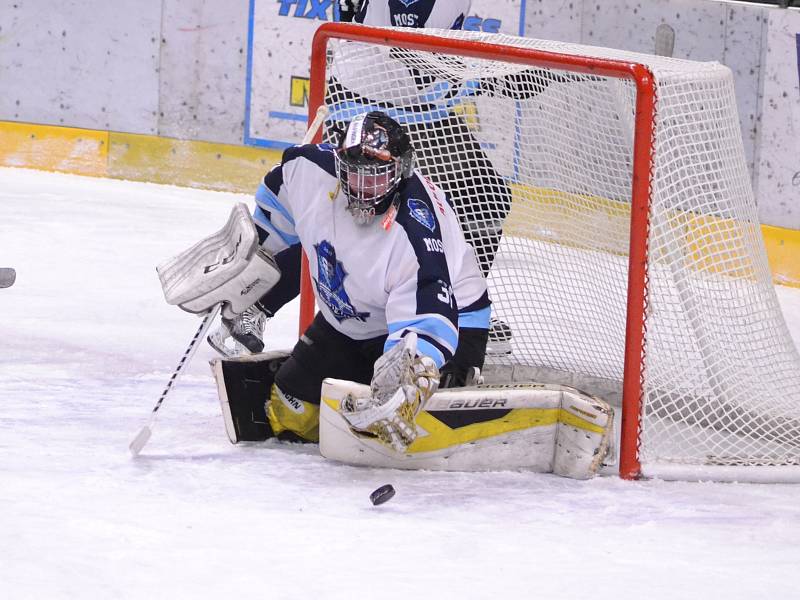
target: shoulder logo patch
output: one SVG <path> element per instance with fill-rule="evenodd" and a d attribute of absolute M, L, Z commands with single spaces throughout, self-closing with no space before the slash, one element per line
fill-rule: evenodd
<path fill-rule="evenodd" d="M 436 225 L 435 219 L 428 207 L 423 201 L 413 198 L 408 198 L 407 202 L 411 217 L 432 232 L 435 231 Z"/>

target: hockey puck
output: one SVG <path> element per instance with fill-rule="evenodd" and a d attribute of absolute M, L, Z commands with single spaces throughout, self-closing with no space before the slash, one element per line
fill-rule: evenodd
<path fill-rule="evenodd" d="M 390 500 L 395 494 L 395 490 L 391 484 L 386 484 L 373 491 L 370 495 L 370 500 L 374 506 L 380 505 Z"/>
<path fill-rule="evenodd" d="M 16 277 L 16 272 L 14 268 L 0 268 L 0 288 L 6 288 L 10 287 L 14 284 Z"/>

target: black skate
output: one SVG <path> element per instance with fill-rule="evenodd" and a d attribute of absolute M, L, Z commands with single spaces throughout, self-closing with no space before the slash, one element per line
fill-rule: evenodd
<path fill-rule="evenodd" d="M 495 356 L 510 355 L 512 352 L 511 339 L 512 341 L 512 331 L 509 325 L 504 321 L 498 318 L 492 317 L 490 321 L 490 326 L 488 334 L 488 339 L 486 351 L 487 355 Z"/>
<path fill-rule="evenodd" d="M 255 354 L 264 351 L 263 334 L 265 323 L 272 315 L 263 312 L 255 304 L 233 319 L 222 318 L 219 327 L 208 336 L 207 341 L 215 350 L 223 356 L 231 358 L 245 354 Z"/>

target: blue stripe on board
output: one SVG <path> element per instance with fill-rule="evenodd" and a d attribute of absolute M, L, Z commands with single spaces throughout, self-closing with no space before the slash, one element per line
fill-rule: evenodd
<path fill-rule="evenodd" d="M 267 140 L 256 138 L 248 138 L 245 142 L 245 144 L 250 146 L 274 149 L 283 150 L 291 147 L 296 144 L 272 140 Z"/>
<path fill-rule="evenodd" d="M 450 113 L 449 109 L 445 108 L 423 112 L 413 111 L 395 108 L 389 108 L 349 101 L 340 103 L 330 107 L 330 119 L 336 121 L 350 121 L 356 116 L 365 112 L 376 110 L 382 111 L 401 124 L 418 123 L 427 123 L 442 120 L 448 117 Z"/>
<path fill-rule="evenodd" d="M 308 114 L 300 114 L 277 111 L 271 111 L 268 113 L 270 118 L 274 118 L 284 120 L 307 122 L 308 118 Z"/>
<path fill-rule="evenodd" d="M 798 84 L 800 87 L 800 33 L 797 33 L 796 36 L 797 55 L 798 75 Z"/>
<path fill-rule="evenodd" d="M 246 145 L 251 145 L 250 135 L 251 101 L 252 77 L 253 49 L 254 21 L 255 0 L 250 0 L 248 12 L 248 26 L 246 75 L 245 88 L 245 105 L 244 128 L 244 134 L 243 143 Z"/>

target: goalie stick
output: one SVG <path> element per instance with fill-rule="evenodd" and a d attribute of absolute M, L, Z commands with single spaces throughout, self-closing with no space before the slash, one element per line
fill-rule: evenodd
<path fill-rule="evenodd" d="M 6 288 L 10 287 L 14 284 L 16 277 L 16 272 L 14 268 L 0 268 L 0 288 Z"/>
<path fill-rule="evenodd" d="M 203 338 L 220 309 L 222 305 L 218 305 L 204 314 L 203 320 L 169 379 L 167 384 L 152 411 L 148 423 L 143 427 L 129 444 L 129 450 L 134 457 L 138 456 L 151 437 L 153 428 L 157 419 L 158 411 L 185 367 L 189 364 L 197 349 L 199 340 Z M 312 141 L 327 115 L 327 107 L 323 104 L 318 109 L 314 119 L 303 137 L 301 144 L 308 144 Z"/>

